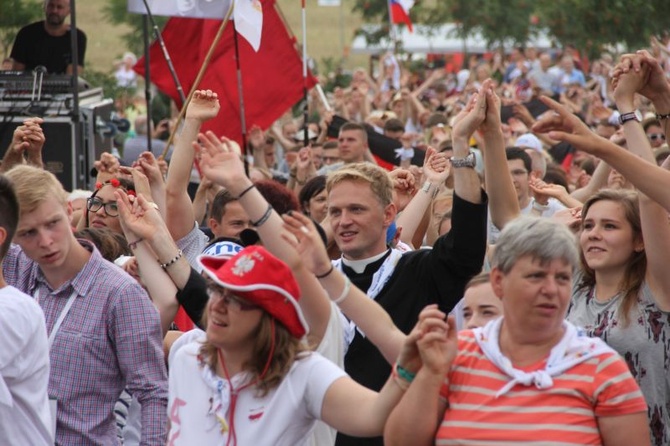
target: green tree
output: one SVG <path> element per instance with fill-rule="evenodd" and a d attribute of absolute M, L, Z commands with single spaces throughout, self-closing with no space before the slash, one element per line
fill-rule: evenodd
<path fill-rule="evenodd" d="M 450 15 L 459 26 L 459 33 L 462 38 L 474 32 L 479 32 L 491 47 L 501 46 L 505 43 L 524 44 L 535 30 L 531 27 L 530 18 L 535 9 L 534 2 L 530 0 L 454 0 L 448 8 Z"/>
<path fill-rule="evenodd" d="M 2 45 L 2 50 L 3 58 L 8 57 L 16 34 L 20 28 L 32 22 L 37 20 L 42 16 L 43 10 L 39 1 L 35 0 L 31 1 L 19 0 L 0 0 L 0 45 Z"/>
<path fill-rule="evenodd" d="M 537 5 L 537 12 L 540 19 L 539 25 L 548 29 L 550 34 L 563 44 L 571 44 L 593 57 L 598 55 L 604 47 L 617 44 L 623 44 L 629 49 L 637 49 L 648 45 L 650 36 L 668 28 L 667 18 L 670 14 L 670 3 L 666 0 L 619 0 L 615 1 L 597 0 L 538 0 Z"/>

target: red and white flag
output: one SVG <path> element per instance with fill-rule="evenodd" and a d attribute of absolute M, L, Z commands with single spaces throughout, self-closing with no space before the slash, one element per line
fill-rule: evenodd
<path fill-rule="evenodd" d="M 152 15 L 163 16 L 198 18 L 223 19 L 229 9 L 231 4 L 231 0 L 147 0 L 147 4 Z M 128 0 L 128 11 L 133 13 L 146 14 L 146 7 L 143 0 Z"/>
<path fill-rule="evenodd" d="M 247 128 L 257 125 L 263 129 L 269 128 L 273 122 L 303 98 L 302 64 L 294 37 L 290 35 L 276 8 L 275 0 L 261 0 L 263 12 L 263 22 L 261 38 L 263 43 L 256 52 L 246 39 L 239 40 L 239 57 Z M 240 105 L 237 82 L 233 26 L 227 26 L 199 86 L 200 89 L 210 89 L 218 93 L 221 107 L 218 117 L 205 124 L 204 129 L 213 131 L 218 135 L 224 135 L 241 143 Z M 212 42 L 221 24 L 221 20 L 178 18 L 172 17 L 163 29 L 162 35 L 184 91 L 190 90 Z M 155 41 L 150 48 L 150 65 L 151 81 L 162 91 L 170 96 L 181 107 L 181 102 L 159 44 Z M 134 66 L 135 71 L 144 76 L 144 58 Z M 306 88 L 312 88 L 316 83 L 316 79 L 309 73 Z"/>
<path fill-rule="evenodd" d="M 397 24 L 405 24 L 410 32 L 414 31 L 411 19 L 409 15 L 410 10 L 414 4 L 414 0 L 390 0 L 391 12 L 392 23 Z"/>
<path fill-rule="evenodd" d="M 235 28 L 239 34 L 246 39 L 255 51 L 259 50 L 262 35 L 263 19 L 263 12 L 260 0 L 235 0 L 234 3 L 233 17 Z"/>

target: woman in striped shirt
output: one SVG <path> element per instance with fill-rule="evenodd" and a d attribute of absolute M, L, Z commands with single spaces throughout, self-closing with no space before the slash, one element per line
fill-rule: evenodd
<path fill-rule="evenodd" d="M 385 429 L 386 445 L 524 444 L 545 445 L 649 445 L 649 434 L 645 401 L 626 364 L 617 353 L 598 338 L 591 338 L 564 319 L 570 301 L 573 270 L 578 266 L 578 251 L 574 237 L 568 229 L 547 219 L 521 217 L 507 225 L 498 242 L 492 260 L 491 283 L 503 306 L 503 317 L 477 329 L 463 331 L 457 336 L 452 324 L 444 337 L 427 336 L 417 342 L 423 363 L 404 396 L 387 421 Z"/>

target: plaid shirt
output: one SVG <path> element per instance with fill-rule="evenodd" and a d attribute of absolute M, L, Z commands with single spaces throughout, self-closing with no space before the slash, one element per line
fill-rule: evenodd
<path fill-rule="evenodd" d="M 113 411 L 115 403 L 125 386 L 142 405 L 142 445 L 165 445 L 167 430 L 167 377 L 162 346 L 162 336 L 158 314 L 146 293 L 135 280 L 102 257 L 92 245 L 82 241 L 82 245 L 92 252 L 90 259 L 75 277 L 54 291 L 50 288 L 37 264 L 29 259 L 17 245 L 12 245 L 3 263 L 3 270 L 7 283 L 33 296 L 39 291 L 39 302 L 45 314 L 47 330 L 49 334 L 71 294 L 76 293 L 75 301 L 57 333 L 50 352 L 51 370 L 48 391 L 58 402 L 56 444 L 65 446 L 76 445 L 118 445 Z"/>

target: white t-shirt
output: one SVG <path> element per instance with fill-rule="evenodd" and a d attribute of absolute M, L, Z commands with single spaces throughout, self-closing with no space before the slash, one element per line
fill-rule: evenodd
<path fill-rule="evenodd" d="M 52 425 L 47 390 L 49 378 L 49 348 L 43 312 L 35 300 L 12 286 L 6 286 L 0 289 L 0 395 L 0 445 L 53 445 Z"/>
<path fill-rule="evenodd" d="M 279 386 L 263 397 L 257 396 L 254 386 L 242 390 L 237 397 L 234 424 L 238 446 L 280 445 L 293 446 L 306 444 L 317 419 L 321 418 L 321 409 L 326 391 L 334 381 L 346 375 L 344 371 L 317 353 L 309 353 L 295 362 Z M 168 414 L 171 425 L 168 440 L 170 446 L 188 445 L 215 446 L 226 444 L 230 425 L 228 410 L 218 411 L 225 414 L 224 420 L 217 419 L 217 406 L 222 403 L 225 408 L 229 403 L 224 389 L 228 386 L 227 381 L 208 372 L 209 367 L 201 363 L 197 356 L 202 343 L 197 339 L 192 342 L 177 348 L 176 353 L 170 355 Z M 244 373 L 231 377 L 234 387 L 240 387 L 244 381 Z"/>

